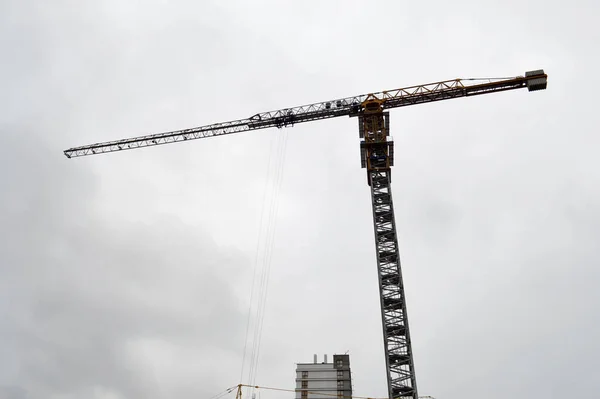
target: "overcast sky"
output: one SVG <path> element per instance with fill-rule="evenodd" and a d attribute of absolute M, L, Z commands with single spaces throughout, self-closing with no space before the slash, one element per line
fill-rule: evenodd
<path fill-rule="evenodd" d="M 254 266 L 271 249 L 268 293 L 256 380 L 259 385 L 294 389 L 295 363 L 312 361 L 312 354 L 350 353 L 356 395 L 379 397 L 387 395 L 369 190 L 360 161 L 356 120 L 345 118 L 113 154 L 67 160 L 61 151 L 73 146 L 247 117 L 258 112 L 457 77 L 506 77 L 542 67 L 549 75 L 548 91 L 531 93 L 521 90 L 392 110 L 391 125 L 396 147 L 393 189 L 419 393 L 442 399 L 558 398 L 595 397 L 600 387 L 600 291 L 600 173 L 597 96 L 599 6 L 593 1 L 513 0 L 430 2 L 408 1 L 48 1 L 0 0 L 0 399 L 119 399 L 208 398 L 247 379 L 248 363 L 240 381 Z M 275 209 L 268 200 L 274 171 L 283 173 Z M 265 248 L 258 242 L 267 226 L 275 226 L 274 242 Z M 262 399 L 290 398 L 294 395 L 260 391 Z M 279 169 L 273 165 L 281 145 L 286 145 Z M 271 224 L 260 212 L 278 210 Z"/>

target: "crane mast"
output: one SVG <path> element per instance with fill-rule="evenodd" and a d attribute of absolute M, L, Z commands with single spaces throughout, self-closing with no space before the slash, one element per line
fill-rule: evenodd
<path fill-rule="evenodd" d="M 391 188 L 391 166 L 393 166 L 393 142 L 389 141 L 389 112 L 384 112 L 381 99 L 366 99 L 362 105 L 363 112 L 358 116 L 361 154 L 361 166 L 367 170 L 367 180 L 370 187 L 378 273 L 378 283 L 380 294 L 380 304 L 388 386 L 389 398 L 418 398 L 416 381 L 406 305 L 405 294 L 401 270 Z"/>
<path fill-rule="evenodd" d="M 281 128 L 300 123 L 343 116 L 357 117 L 360 142 L 361 167 L 367 170 L 367 182 L 370 187 L 375 239 L 381 314 L 389 399 L 418 399 L 418 395 L 402 274 L 399 254 L 391 188 L 391 168 L 394 162 L 394 143 L 388 139 L 390 134 L 390 121 L 388 109 L 450 99 L 524 88 L 533 91 L 547 89 L 547 76 L 543 70 L 535 70 L 513 78 L 487 79 L 482 83 L 473 83 L 484 79 L 456 79 L 340 99 L 256 114 L 248 118 L 187 129 L 74 147 L 64 151 L 65 156 L 69 158 L 138 148 L 274 127 Z"/>

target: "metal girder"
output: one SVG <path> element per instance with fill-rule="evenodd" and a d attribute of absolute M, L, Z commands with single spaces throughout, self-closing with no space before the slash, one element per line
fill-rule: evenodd
<path fill-rule="evenodd" d="M 387 141 L 390 133 L 389 122 L 389 113 L 383 110 L 382 103 L 374 99 L 363 104 L 364 111 L 358 116 L 359 136 L 364 139 L 361 143 L 361 166 L 367 169 L 367 179 L 371 189 L 371 197 L 375 237 L 383 335 L 389 399 L 418 399 L 416 381 L 406 306 L 405 295 L 401 270 L 391 188 L 391 167 L 393 163 L 393 142 Z"/>
<path fill-rule="evenodd" d="M 369 178 L 371 185 L 371 192 L 380 294 L 384 344 L 388 378 L 388 389 L 390 398 L 418 399 L 417 389 L 405 297 L 399 254 L 393 206 L 389 171 L 369 171 Z"/>
<path fill-rule="evenodd" d="M 241 132 L 275 127 L 279 128 L 291 126 L 295 124 L 343 116 L 356 116 L 364 110 L 363 104 L 375 101 L 379 103 L 382 109 L 388 109 L 462 97 L 527 87 L 530 91 L 546 89 L 547 76 L 542 70 L 527 72 L 525 76 L 497 79 L 456 79 L 356 96 L 255 114 L 249 118 L 185 129 L 75 147 L 63 151 L 68 158 L 112 152 L 191 140 Z M 487 83 L 473 83 L 484 81 Z"/>

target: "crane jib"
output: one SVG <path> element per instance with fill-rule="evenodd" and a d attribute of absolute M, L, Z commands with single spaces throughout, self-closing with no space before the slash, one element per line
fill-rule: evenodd
<path fill-rule="evenodd" d="M 547 87 L 547 76 L 543 70 L 526 72 L 525 76 L 506 79 L 486 79 L 490 82 L 468 85 L 469 79 L 457 79 L 351 97 L 256 114 L 249 118 L 176 131 L 155 134 L 70 148 L 63 152 L 69 158 L 119 151 L 222 135 L 257 129 L 289 127 L 299 123 L 344 116 L 357 116 L 364 110 L 363 103 L 371 99 L 382 100 L 383 108 L 388 109 L 462 97 L 516 89 L 527 87 L 529 91 L 542 90 Z"/>

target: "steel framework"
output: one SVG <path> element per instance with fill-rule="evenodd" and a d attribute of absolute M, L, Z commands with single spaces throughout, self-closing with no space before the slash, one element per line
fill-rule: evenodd
<path fill-rule="evenodd" d="M 547 75 L 540 70 L 526 73 L 526 76 L 499 80 L 485 79 L 486 83 L 471 84 L 481 79 L 456 79 L 340 99 L 256 114 L 249 118 L 186 129 L 76 147 L 65 150 L 64 154 L 69 158 L 171 143 L 265 128 L 293 126 L 293 124 L 343 116 L 353 116 L 359 114 L 365 101 L 375 99 L 383 101 L 383 108 L 387 109 L 443 100 L 528 87 L 529 91 L 544 89 L 546 85 Z"/>
<path fill-rule="evenodd" d="M 394 144 L 389 139 L 389 116 L 388 109 L 450 99 L 523 88 L 533 91 L 547 89 L 547 76 L 542 69 L 515 78 L 485 79 L 485 83 L 476 83 L 479 79 L 456 79 L 340 99 L 256 114 L 249 118 L 180 130 L 71 148 L 63 152 L 69 158 L 138 148 L 273 127 L 287 127 L 299 123 L 344 116 L 357 117 L 359 127 L 361 166 L 367 169 L 367 179 L 371 192 L 384 344 L 389 397 L 395 399 L 418 399 L 418 395 L 402 274 L 400 262 L 391 188 L 391 168 L 394 162 Z"/>
<path fill-rule="evenodd" d="M 405 294 L 401 270 L 391 190 L 389 172 L 375 171 L 370 172 L 371 191 L 378 271 L 385 355 L 387 368 L 388 388 L 391 392 L 390 397 L 394 398 L 403 397 L 414 398 L 418 397 L 412 350 L 406 306 Z"/>

